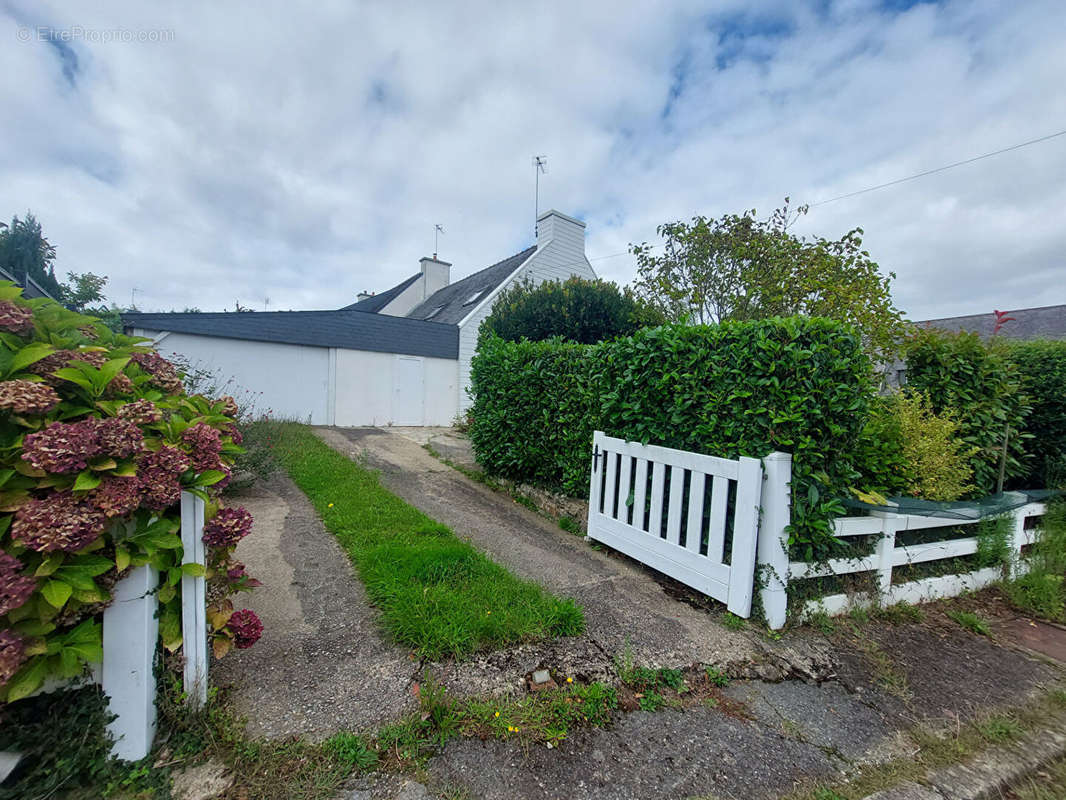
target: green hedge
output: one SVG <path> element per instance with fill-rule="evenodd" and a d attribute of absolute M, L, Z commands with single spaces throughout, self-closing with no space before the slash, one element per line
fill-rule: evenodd
<path fill-rule="evenodd" d="M 1043 340 L 1011 343 L 1007 348 L 1007 355 L 1017 368 L 1019 382 L 1032 407 L 1025 429 L 1034 437 L 1025 444 L 1032 457 L 1029 477 L 1031 483 L 1052 488 L 1066 488 L 1066 341 Z"/>
<path fill-rule="evenodd" d="M 491 473 L 557 488 L 579 497 L 588 491 L 592 430 L 601 429 L 613 436 L 732 458 L 742 455 L 760 457 L 779 449 L 794 455 L 792 544 L 794 556 L 809 560 L 828 556 L 835 547 L 830 520 L 844 511 L 841 501 L 856 473 L 850 455 L 865 421 L 870 394 L 870 364 L 853 329 L 832 321 L 797 317 L 707 326 L 669 325 L 640 331 L 634 336 L 587 347 L 558 341 L 508 343 L 486 335 L 472 366 L 473 407 L 471 437 L 480 463 Z"/>
<path fill-rule="evenodd" d="M 1016 367 L 1001 346 L 990 346 L 974 333 L 947 333 L 932 329 L 919 329 L 907 338 L 904 347 L 907 365 L 906 378 L 907 388 L 926 393 L 936 414 L 953 413 L 959 423 L 958 433 L 966 444 L 975 449 L 969 461 L 973 469 L 974 497 L 996 492 L 1005 429 L 1009 425 L 1011 430 L 1005 474 L 1008 481 L 1020 479 L 1028 475 L 1026 420 L 1029 410 Z"/>

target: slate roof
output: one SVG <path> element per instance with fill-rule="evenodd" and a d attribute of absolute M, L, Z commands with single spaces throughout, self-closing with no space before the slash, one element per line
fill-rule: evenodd
<path fill-rule="evenodd" d="M 1004 323 L 998 335 L 1008 339 L 1026 340 L 1039 339 L 1066 339 L 1066 304 L 1008 311 L 1007 314 L 1016 319 Z M 930 327 L 948 331 L 968 331 L 976 333 L 986 339 L 991 336 L 995 323 L 994 314 L 990 311 L 983 314 L 944 318 L 920 321 L 913 324 L 922 327 Z"/>
<path fill-rule="evenodd" d="M 384 292 L 372 296 L 345 307 L 340 310 L 354 310 L 373 313 L 379 312 L 390 302 L 421 277 L 421 272 L 415 274 L 396 286 Z"/>
<path fill-rule="evenodd" d="M 322 347 L 331 347 L 452 359 L 458 359 L 458 326 L 349 310 L 330 311 L 254 312 L 240 313 L 128 313 L 122 315 L 124 327 L 226 338 Z"/>
<path fill-rule="evenodd" d="M 461 321 L 488 293 L 502 284 L 527 259 L 536 251 L 535 245 L 512 256 L 439 290 L 407 314 L 410 319 L 424 320 L 431 317 L 433 322 L 445 323 L 454 325 Z"/>

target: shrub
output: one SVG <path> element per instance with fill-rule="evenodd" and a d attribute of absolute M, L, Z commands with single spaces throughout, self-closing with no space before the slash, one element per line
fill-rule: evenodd
<path fill-rule="evenodd" d="M 164 645 L 172 651 L 181 646 L 179 582 L 183 574 L 198 574 L 202 568 L 181 566 L 180 516 L 176 506 L 183 488 L 209 498 L 209 517 L 218 512 L 217 495 L 229 480 L 231 459 L 237 451 L 232 403 L 185 395 L 178 370 L 138 339 L 115 334 L 103 324 L 44 299 L 25 300 L 11 283 L 0 283 L 0 530 L 0 699 L 12 702 L 34 692 L 47 677 L 71 678 L 102 657 L 100 613 L 111 600 L 111 588 L 130 568 L 149 564 L 160 571 L 160 632 Z M 210 569 L 225 576 L 231 567 L 232 543 L 211 550 Z M 255 584 L 244 575 L 231 583 L 223 576 L 221 595 Z M 217 617 L 213 638 L 232 636 L 227 618 Z"/>
<path fill-rule="evenodd" d="M 928 396 L 934 414 L 957 414 L 959 434 L 967 447 L 972 448 L 969 462 L 973 472 L 974 489 L 969 495 L 991 494 L 996 490 L 1005 432 L 1009 425 L 1010 433 L 1005 473 L 1007 479 L 1020 478 L 1029 471 L 1025 459 L 1025 425 L 1029 408 L 1022 393 L 1017 371 L 999 345 L 989 346 L 973 333 L 946 333 L 931 329 L 919 329 L 910 335 L 904 347 L 907 364 L 907 387 Z"/>
<path fill-rule="evenodd" d="M 761 457 L 776 449 L 793 452 L 793 513 L 790 540 L 796 555 L 810 561 L 835 549 L 831 519 L 844 511 L 841 498 L 856 475 L 850 456 L 867 414 L 870 367 L 855 331 L 837 322 L 798 317 L 706 326 L 671 325 L 642 330 L 633 336 L 589 347 L 555 341 L 507 343 L 494 336 L 485 336 L 472 367 L 473 406 L 471 438 L 480 463 L 493 474 L 543 484 L 578 496 L 588 490 L 592 432 L 599 428 L 614 436 L 730 458 L 742 455 Z"/>
<path fill-rule="evenodd" d="M 1028 556 L 1029 573 L 1005 584 L 1005 590 L 1008 597 L 1015 606 L 1028 613 L 1054 620 L 1063 621 L 1066 610 L 1066 585 L 1063 580 L 1066 575 L 1066 502 L 1059 500 L 1050 503 L 1042 522 L 1039 536 Z"/>
<path fill-rule="evenodd" d="M 973 448 L 968 448 L 956 435 L 958 423 L 951 411 L 935 414 L 927 397 L 919 392 L 897 391 L 872 399 L 870 417 L 865 426 L 858 450 L 857 465 L 863 474 L 862 483 L 864 489 L 885 494 L 899 494 L 935 501 L 955 501 L 972 489 L 973 470 L 969 460 Z"/>
<path fill-rule="evenodd" d="M 1007 355 L 1017 368 L 1019 380 L 1032 408 L 1028 418 L 1026 429 L 1033 437 L 1026 445 L 1032 456 L 1030 477 L 1050 488 L 1066 488 L 1066 341 L 1046 341 L 1017 342 L 1007 345 Z"/>
<path fill-rule="evenodd" d="M 480 328 L 486 335 L 494 334 L 507 341 L 531 340 L 538 341 L 556 337 L 587 344 L 632 334 L 641 327 L 660 324 L 666 319 L 627 290 L 622 291 L 612 282 L 572 277 L 564 282 L 550 281 L 535 285 L 528 281 L 516 284 L 502 293 L 496 300 L 491 314 Z"/>

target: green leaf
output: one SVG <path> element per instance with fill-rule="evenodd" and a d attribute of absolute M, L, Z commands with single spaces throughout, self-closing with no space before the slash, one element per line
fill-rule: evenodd
<path fill-rule="evenodd" d="M 208 486 L 213 485 L 224 479 L 226 475 L 224 472 L 216 470 L 207 470 L 199 474 L 199 475 L 193 485 L 202 486 Z"/>
<path fill-rule="evenodd" d="M 42 562 L 34 573 L 35 577 L 46 577 L 54 573 L 64 562 L 66 554 L 61 552 L 56 552 L 48 555 Z"/>
<path fill-rule="evenodd" d="M 204 565 L 196 563 L 186 563 L 181 566 L 181 571 L 185 576 L 194 577 L 204 577 L 206 574 L 206 568 Z"/>
<path fill-rule="evenodd" d="M 70 597 L 73 590 L 72 586 L 64 581 L 56 580 L 48 580 L 41 588 L 41 593 L 51 606 L 57 609 L 61 609 Z"/>
<path fill-rule="evenodd" d="M 89 392 L 94 392 L 94 387 L 92 381 L 84 375 L 82 371 L 78 369 L 69 367 L 65 367 L 56 370 L 53 374 L 58 377 L 62 378 L 75 384 Z"/>
<path fill-rule="evenodd" d="M 42 657 L 36 657 L 26 664 L 11 680 L 7 685 L 7 702 L 11 703 L 29 696 L 41 686 L 47 673 L 47 666 L 46 659 Z"/>
<path fill-rule="evenodd" d="M 102 481 L 102 477 L 89 470 L 83 470 L 78 476 L 73 487 L 75 491 L 87 491 L 98 487 Z"/>
<path fill-rule="evenodd" d="M 8 373 L 15 373 L 53 353 L 55 349 L 52 345 L 44 343 L 36 342 L 26 346 L 14 354 L 8 369 Z"/>
<path fill-rule="evenodd" d="M 131 562 L 131 557 L 129 552 L 125 547 L 121 546 L 116 546 L 115 553 L 115 564 L 117 571 L 121 572 L 127 569 Z"/>

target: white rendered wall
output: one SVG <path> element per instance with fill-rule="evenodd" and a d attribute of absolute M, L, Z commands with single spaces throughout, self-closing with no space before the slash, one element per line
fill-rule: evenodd
<path fill-rule="evenodd" d="M 385 426 L 394 424 L 395 403 L 394 399 L 397 355 L 362 351 L 338 349 L 336 353 L 335 398 L 335 424 L 341 426 Z M 423 425 L 450 426 L 458 412 L 458 370 L 456 360 L 425 357 L 419 357 L 423 365 L 424 415 Z"/>
<path fill-rule="evenodd" d="M 394 316 L 404 316 L 425 300 L 425 276 L 423 275 L 383 307 L 379 313 Z"/>
<path fill-rule="evenodd" d="M 272 416 L 317 424 L 330 424 L 328 413 L 329 375 L 329 348 L 241 340 L 170 332 L 157 344 L 157 350 L 165 357 L 171 353 L 178 353 L 190 362 L 190 366 L 211 372 L 217 379 L 223 393 L 233 395 L 241 403 L 254 402 L 255 412 L 265 413 L 269 410 Z M 152 338 L 161 335 L 159 331 L 136 329 L 133 334 Z"/>
<path fill-rule="evenodd" d="M 535 284 L 556 280 L 563 281 L 574 276 L 592 280 L 597 277 L 584 253 L 584 225 L 563 215 L 551 214 L 541 218 L 538 224 L 538 249 L 519 269 L 515 275 L 496 290 L 460 325 L 459 340 L 459 408 L 461 412 L 467 411 L 472 403 L 469 395 L 471 362 L 476 350 L 478 333 L 481 323 L 489 316 L 497 295 L 514 282 L 531 281 Z"/>

